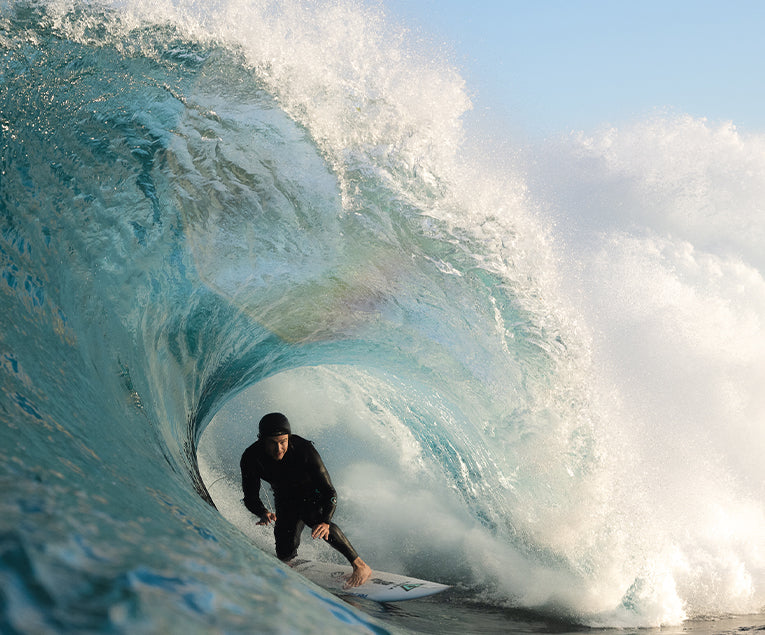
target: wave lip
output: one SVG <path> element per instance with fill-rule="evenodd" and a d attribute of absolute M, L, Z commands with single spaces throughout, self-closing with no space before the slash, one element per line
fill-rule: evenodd
<path fill-rule="evenodd" d="M 464 157 L 462 118 L 470 107 L 462 80 L 446 63 L 430 61 L 377 13 L 341 1 L 324 8 L 302 2 L 243 6 L 232 1 L 210 10 L 194 3 L 162 6 L 5 3 L 2 9 L 2 45 L 9 70 L 0 84 L 2 151 L 0 214 L 0 429 L 3 628 L 23 630 L 215 628 L 309 629 L 322 614 L 340 629 L 378 629 L 372 620 L 294 578 L 204 502 L 219 495 L 197 472 L 197 446 L 207 423 L 237 396 L 254 399 L 239 417 L 244 433 L 252 411 L 289 403 L 323 442 L 340 490 L 347 493 L 345 525 L 358 524 L 371 556 L 392 571 L 415 565 L 429 578 L 465 581 L 470 593 L 496 606 L 524 607 L 599 626 L 651 626 L 700 615 L 758 611 L 763 603 L 760 398 L 762 287 L 760 256 L 746 230 L 758 209 L 761 140 L 686 118 L 569 140 L 503 172 Z M 233 458 L 219 468 L 232 509 L 238 496 Z M 742 191 L 730 184 L 728 174 L 750 174 Z M 737 197 L 731 216 L 726 213 L 721 188 Z M 711 149 L 709 164 L 690 159 Z"/>
<path fill-rule="evenodd" d="M 79 10 L 57 15 L 57 8 L 16 3 L 3 7 L 3 43 L 9 70 L 0 87 L 2 122 L 2 213 L 0 217 L 0 392 L 4 426 L 0 427 L 3 493 L 0 508 L 2 603 L 0 631 L 85 632 L 105 630 L 198 631 L 216 628 L 308 631 L 322 615 L 340 632 L 380 631 L 365 615 L 292 579 L 274 560 L 254 549 L 198 495 L 205 493 L 196 468 L 195 442 L 212 410 L 226 395 L 270 370 L 289 347 L 204 283 L 189 244 L 194 225 L 206 223 L 183 198 L 185 184 L 215 177 L 198 170 L 191 175 L 181 169 L 186 154 L 207 143 L 216 115 L 192 102 L 204 60 L 226 66 L 235 58 L 228 52 L 182 39 L 174 28 L 136 27 L 124 41 L 101 41 L 112 25 L 111 14 Z M 76 22 L 83 27 L 79 35 L 66 31 Z M 237 166 L 219 161 L 222 172 Z M 309 609 L 295 613 L 295 601 Z M 250 81 L 252 94 L 264 92 Z M 235 63 L 234 72 L 251 77 Z"/>

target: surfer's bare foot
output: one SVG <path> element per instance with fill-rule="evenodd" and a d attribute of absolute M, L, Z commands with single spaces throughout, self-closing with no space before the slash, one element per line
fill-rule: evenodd
<path fill-rule="evenodd" d="M 370 567 L 359 557 L 358 557 L 352 562 L 353 572 L 343 586 L 346 588 L 351 588 L 361 586 L 370 578 L 372 571 Z"/>

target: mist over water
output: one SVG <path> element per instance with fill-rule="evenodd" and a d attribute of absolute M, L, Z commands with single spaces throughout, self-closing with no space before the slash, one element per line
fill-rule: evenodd
<path fill-rule="evenodd" d="M 656 626 L 699 617 L 761 612 L 765 604 L 765 480 L 760 456 L 765 447 L 763 229 L 765 138 L 687 116 L 668 117 L 513 148 L 506 157 L 471 115 L 467 86 L 442 54 L 391 23 L 381 10 L 350 2 L 194 3 L 91 5 L 3 3 L 0 42 L 8 70 L 0 84 L 2 131 L 0 275 L 0 409 L 2 413 L 2 627 L 24 631 L 241 628 L 307 630 L 321 616 L 342 631 L 380 630 L 373 620 L 311 587 L 272 559 L 272 538 L 240 504 L 238 461 L 262 414 L 276 409 L 288 414 L 297 433 L 316 442 L 341 496 L 336 520 L 372 566 L 452 583 L 465 601 L 522 608 L 592 626 Z M 318 545 L 305 544 L 303 555 L 334 558 Z"/>
<path fill-rule="evenodd" d="M 593 337 L 594 358 L 616 393 L 619 436 L 625 444 L 627 472 L 621 476 L 629 488 L 632 513 L 646 525 L 637 535 L 665 572 L 688 615 L 756 611 L 762 602 L 761 542 L 763 477 L 761 464 L 763 400 L 758 388 L 763 376 L 761 319 L 763 304 L 762 256 L 756 245 L 762 233 L 763 137 L 739 135 L 733 126 L 680 117 L 642 123 L 623 131 L 611 130 L 575 141 L 574 161 L 553 168 L 560 174 L 572 169 L 555 196 L 562 223 L 572 229 L 567 243 L 577 268 L 576 278 Z M 571 187 L 573 179 L 590 185 Z M 584 189 L 595 193 L 583 200 Z M 570 209 L 582 210 L 575 219 Z"/>

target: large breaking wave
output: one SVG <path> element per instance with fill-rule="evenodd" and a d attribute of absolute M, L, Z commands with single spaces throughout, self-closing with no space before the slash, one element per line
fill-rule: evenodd
<path fill-rule="evenodd" d="M 287 412 L 301 434 L 317 441 L 342 497 L 338 518 L 371 564 L 457 584 L 464 598 L 529 609 L 590 625 L 659 625 L 692 617 L 760 611 L 765 603 L 762 394 L 765 299 L 762 252 L 763 137 L 739 135 L 733 127 L 680 117 L 582 135 L 498 158 L 464 121 L 471 106 L 461 78 L 445 61 L 392 25 L 381 11 L 346 2 L 73 5 L 10 2 L 2 5 L 0 228 L 2 533 L 0 625 L 9 631 L 196 630 L 309 631 L 319 618 L 338 631 L 379 630 L 372 620 L 284 570 L 239 504 L 235 465 L 260 415 L 275 408 Z"/>

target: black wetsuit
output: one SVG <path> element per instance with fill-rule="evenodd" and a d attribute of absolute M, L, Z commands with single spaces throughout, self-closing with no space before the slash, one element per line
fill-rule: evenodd
<path fill-rule="evenodd" d="M 311 442 L 293 434 L 289 438 L 288 450 L 280 461 L 275 460 L 266 453 L 261 441 L 256 442 L 245 450 L 240 461 L 245 505 L 249 511 L 263 519 L 268 511 L 260 499 L 261 479 L 271 484 L 274 495 L 276 520 L 275 527 L 276 552 L 279 559 L 286 561 L 296 557 L 302 531 L 305 525 L 312 528 L 321 523 L 328 523 L 330 528 L 328 542 L 352 563 L 358 556 L 343 533 L 331 520 L 336 507 L 336 492 L 320 456 Z"/>

